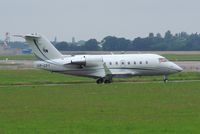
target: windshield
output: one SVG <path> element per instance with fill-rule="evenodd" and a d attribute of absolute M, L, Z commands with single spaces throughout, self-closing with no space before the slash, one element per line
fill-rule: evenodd
<path fill-rule="evenodd" d="M 167 62 L 169 61 L 165 58 L 159 58 L 159 62 L 161 63 L 162 62 Z"/>

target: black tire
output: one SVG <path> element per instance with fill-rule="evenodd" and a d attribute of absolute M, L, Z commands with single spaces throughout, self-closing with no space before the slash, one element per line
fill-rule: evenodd
<path fill-rule="evenodd" d="M 104 83 L 107 84 L 108 84 L 112 82 L 109 80 L 105 80 Z"/>
<path fill-rule="evenodd" d="M 96 83 L 98 84 L 102 84 L 104 81 L 104 79 L 102 78 L 98 78 L 100 79 L 97 79 Z"/>
<path fill-rule="evenodd" d="M 165 78 L 164 83 L 167 83 L 168 81 L 168 79 L 166 79 Z"/>

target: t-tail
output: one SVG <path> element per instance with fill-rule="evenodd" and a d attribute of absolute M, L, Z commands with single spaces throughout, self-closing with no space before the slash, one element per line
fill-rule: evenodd
<path fill-rule="evenodd" d="M 40 34 L 28 34 L 24 36 L 24 37 L 27 42 L 31 47 L 34 54 L 38 59 L 45 61 L 50 60 L 57 59 L 62 57 L 62 55 L 54 46 L 48 39 Z"/>

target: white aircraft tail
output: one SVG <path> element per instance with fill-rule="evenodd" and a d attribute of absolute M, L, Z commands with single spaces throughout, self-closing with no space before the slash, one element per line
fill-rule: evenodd
<path fill-rule="evenodd" d="M 54 46 L 50 41 L 43 36 L 39 34 L 27 34 L 29 35 L 25 35 L 24 37 L 28 44 L 31 46 L 32 50 L 36 57 L 40 59 L 40 60 L 44 60 L 44 61 L 46 60 L 57 59 L 62 57 L 62 55 Z"/>

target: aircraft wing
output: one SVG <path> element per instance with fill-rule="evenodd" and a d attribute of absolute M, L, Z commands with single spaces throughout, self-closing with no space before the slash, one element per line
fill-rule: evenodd
<path fill-rule="evenodd" d="M 103 63 L 104 72 L 105 74 L 105 78 L 109 80 L 112 80 L 113 75 L 112 74 L 110 70 L 106 65 L 106 63 Z"/>

